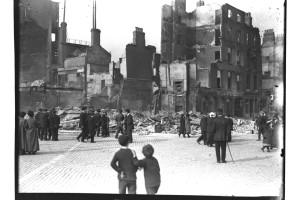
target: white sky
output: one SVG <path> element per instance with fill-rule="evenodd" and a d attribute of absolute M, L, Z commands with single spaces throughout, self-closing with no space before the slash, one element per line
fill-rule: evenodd
<path fill-rule="evenodd" d="M 161 9 L 164 4 L 171 5 L 171 0 L 96 0 L 97 6 L 97 26 L 101 31 L 101 45 L 112 54 L 112 61 L 116 61 L 122 56 L 128 43 L 132 43 L 132 33 L 136 27 L 140 27 L 144 29 L 146 40 L 146 45 L 152 45 L 156 47 L 158 53 L 160 53 L 161 23 Z M 243 0 L 206 0 L 204 4 L 216 3 L 222 5 L 227 3 L 245 12 L 251 12 L 253 24 L 253 26 L 259 28 L 262 36 L 264 30 L 273 28 L 276 34 L 282 34 L 284 29 L 284 8 L 283 6 L 284 0 L 253 0 L 249 1 Z M 90 30 L 92 27 L 92 0 L 67 0 L 66 5 L 66 18 L 68 34 L 68 38 L 90 41 Z M 187 12 L 192 12 L 196 7 L 197 0 L 186 0 L 187 4 Z M 53 0 L 60 2 L 60 22 L 62 21 L 63 15 L 63 0 Z"/>
<path fill-rule="evenodd" d="M 156 47 L 158 53 L 160 53 L 161 23 L 161 9 L 164 4 L 171 5 L 171 0 L 96 0 L 97 6 L 97 26 L 101 31 L 101 45 L 112 54 L 112 61 L 117 61 L 120 56 L 125 52 L 125 48 L 128 43 L 132 43 L 132 33 L 136 27 L 140 27 L 144 29 L 146 40 L 146 45 L 152 45 Z M 249 1 L 243 0 L 206 0 L 204 4 L 216 3 L 221 5 L 227 3 L 245 12 L 251 12 L 254 27 L 258 27 L 261 31 L 261 37 L 264 30 L 273 28 L 276 34 L 283 34 L 284 13 L 283 0 L 253 0 Z M 66 18 L 68 33 L 68 38 L 90 41 L 90 30 L 92 27 L 92 0 L 67 0 L 66 5 Z M 196 7 L 197 0 L 186 0 L 187 4 L 187 11 L 192 12 Z M 60 2 L 60 22 L 62 21 L 63 13 L 63 0 L 53 0 Z"/>

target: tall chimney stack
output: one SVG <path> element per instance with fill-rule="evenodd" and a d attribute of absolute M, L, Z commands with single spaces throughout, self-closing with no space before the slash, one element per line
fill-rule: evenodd
<path fill-rule="evenodd" d="M 100 30 L 96 28 L 96 3 L 97 2 L 93 1 L 93 26 L 91 30 L 91 46 L 98 45 L 100 45 L 100 36 L 101 32 Z"/>

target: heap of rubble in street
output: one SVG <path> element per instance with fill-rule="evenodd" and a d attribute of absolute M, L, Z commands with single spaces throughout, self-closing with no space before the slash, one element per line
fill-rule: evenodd
<path fill-rule="evenodd" d="M 158 114 L 154 115 L 149 111 L 138 112 L 136 111 L 131 111 L 134 121 L 134 131 L 132 132 L 142 135 L 147 135 L 152 133 L 173 134 L 178 134 L 178 130 L 180 125 L 180 116 L 183 112 L 174 112 L 160 111 Z M 57 107 L 56 110 L 61 119 L 60 132 L 76 132 L 80 131 L 79 124 L 79 117 L 81 112 L 80 108 L 76 107 L 64 109 Z M 233 134 L 246 134 L 257 133 L 254 129 L 254 121 L 248 120 L 250 119 L 233 118 L 234 125 L 233 129 Z M 201 134 L 200 125 L 201 114 L 197 112 L 196 113 L 190 112 L 191 135 Z M 116 125 L 115 118 L 118 113 L 116 109 L 105 108 L 100 111 L 107 112 L 107 116 L 109 117 L 110 121 L 109 125 L 110 129 L 110 133 L 114 133 L 116 130 Z"/>

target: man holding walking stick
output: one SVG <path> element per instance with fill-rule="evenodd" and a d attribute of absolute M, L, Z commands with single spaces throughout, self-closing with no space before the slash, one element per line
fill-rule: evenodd
<path fill-rule="evenodd" d="M 214 140 L 215 144 L 216 155 L 217 159 L 217 163 L 226 163 L 226 159 L 225 161 L 226 155 L 226 144 L 228 140 L 228 137 L 230 133 L 230 127 L 228 121 L 229 120 L 225 118 L 223 114 L 223 110 L 222 109 L 218 109 L 217 117 L 215 119 L 213 123 Z M 220 148 L 221 150 L 221 156 L 220 153 Z"/>

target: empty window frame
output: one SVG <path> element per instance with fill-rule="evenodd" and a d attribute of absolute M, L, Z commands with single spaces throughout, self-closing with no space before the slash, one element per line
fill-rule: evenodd
<path fill-rule="evenodd" d="M 249 90 L 250 90 L 250 76 L 251 75 L 247 74 L 246 79 L 246 89 Z"/>
<path fill-rule="evenodd" d="M 231 40 L 232 30 L 232 29 L 229 25 L 227 29 L 228 40 Z"/>
<path fill-rule="evenodd" d="M 254 76 L 254 90 L 257 90 L 257 76 Z"/>
<path fill-rule="evenodd" d="M 220 51 L 215 51 L 215 60 L 221 59 L 220 58 Z"/>
<path fill-rule="evenodd" d="M 101 80 L 101 91 L 104 89 L 105 85 L 105 80 Z"/>
<path fill-rule="evenodd" d="M 232 18 L 232 12 L 229 8 L 228 11 L 228 18 Z"/>
<path fill-rule="evenodd" d="M 216 29 L 215 32 L 215 46 L 219 46 L 220 44 L 220 29 Z"/>
<path fill-rule="evenodd" d="M 227 51 L 227 59 L 229 64 L 231 64 L 231 48 L 228 48 Z"/>
<path fill-rule="evenodd" d="M 217 72 L 217 88 L 221 88 L 221 72 L 219 69 Z"/>
<path fill-rule="evenodd" d="M 241 43 L 241 31 L 237 31 L 237 42 L 240 43 Z"/>
<path fill-rule="evenodd" d="M 183 92 L 183 88 L 184 90 L 183 85 L 183 81 L 174 81 L 174 89 L 176 93 L 178 93 Z"/>
<path fill-rule="evenodd" d="M 241 54 L 240 50 L 237 50 L 237 65 L 240 65 L 241 64 L 240 60 L 240 56 Z"/>
<path fill-rule="evenodd" d="M 246 33 L 246 45 L 249 45 L 249 35 L 250 34 Z"/>
<path fill-rule="evenodd" d="M 237 90 L 240 90 L 240 75 L 237 75 Z"/>
<path fill-rule="evenodd" d="M 231 89 L 231 72 L 228 72 L 228 78 L 227 76 L 228 85 L 228 89 Z"/>
<path fill-rule="evenodd" d="M 182 44 L 182 35 L 178 35 L 177 39 L 177 43 L 180 44 Z"/>
<path fill-rule="evenodd" d="M 241 15 L 239 14 L 237 14 L 237 22 L 241 22 Z"/>

